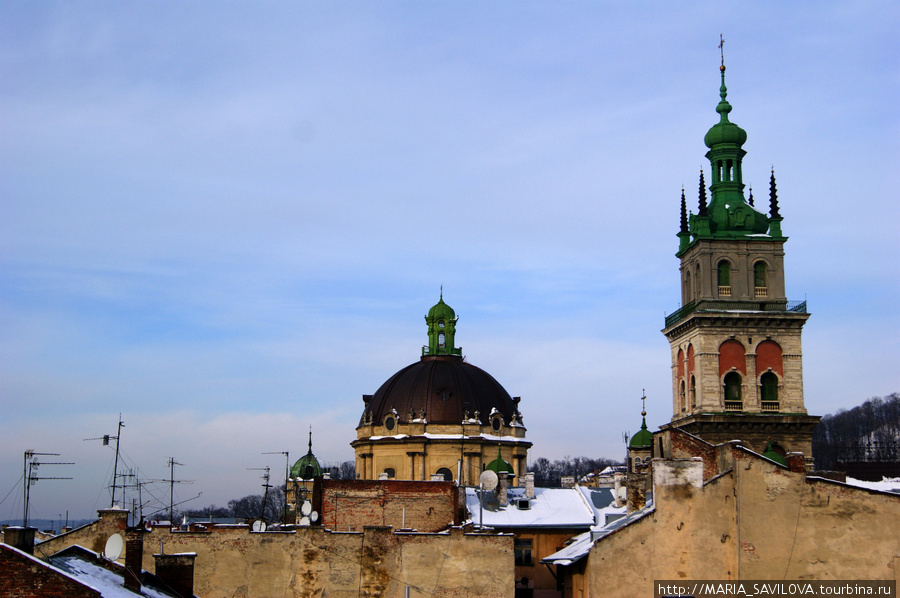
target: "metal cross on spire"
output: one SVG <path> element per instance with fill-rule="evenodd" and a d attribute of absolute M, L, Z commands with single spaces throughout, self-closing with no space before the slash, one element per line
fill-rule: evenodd
<path fill-rule="evenodd" d="M 641 399 L 642 403 L 642 416 L 646 416 L 646 412 L 645 407 L 646 396 L 645 389 L 642 389 L 642 395 Z"/>
<path fill-rule="evenodd" d="M 724 39 L 722 34 L 720 32 L 720 43 L 718 46 L 719 50 L 720 48 L 721 66 L 724 67 Z"/>

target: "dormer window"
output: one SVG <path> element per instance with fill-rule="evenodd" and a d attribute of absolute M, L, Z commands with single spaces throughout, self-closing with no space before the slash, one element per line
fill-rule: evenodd
<path fill-rule="evenodd" d="M 386 417 L 384 421 L 384 425 L 385 427 L 388 431 L 392 431 L 396 425 L 396 421 L 394 417 L 391 415 L 387 417 Z"/>

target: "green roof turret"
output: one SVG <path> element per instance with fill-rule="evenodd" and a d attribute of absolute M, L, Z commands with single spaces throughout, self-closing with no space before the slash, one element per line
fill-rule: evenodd
<path fill-rule="evenodd" d="M 642 421 L 641 430 L 632 437 L 629 442 L 629 448 L 639 448 L 650 447 L 652 446 L 653 434 L 648 429 L 645 416 L 646 412 L 642 410 Z"/>
<path fill-rule="evenodd" d="M 311 429 L 309 435 L 308 453 L 297 460 L 290 470 L 290 478 L 297 479 L 310 480 L 322 476 L 323 470 L 320 464 L 312 452 Z"/>
<path fill-rule="evenodd" d="M 769 438 L 765 451 L 763 452 L 763 456 L 783 466 L 787 467 L 787 462 L 785 458 L 781 455 L 774 449 L 771 440 Z"/>
<path fill-rule="evenodd" d="M 425 317 L 428 328 L 428 345 L 423 348 L 423 356 L 446 355 L 456 355 L 461 356 L 461 348 L 455 347 L 455 328 L 458 318 L 452 308 L 443 301 L 441 289 L 440 301 L 433 306 Z"/>
<path fill-rule="evenodd" d="M 498 447 L 498 454 L 497 458 L 489 463 L 485 468 L 485 470 L 491 470 L 498 474 L 505 472 L 510 476 L 514 476 L 514 471 L 510 463 L 502 459 L 499 444 Z"/>

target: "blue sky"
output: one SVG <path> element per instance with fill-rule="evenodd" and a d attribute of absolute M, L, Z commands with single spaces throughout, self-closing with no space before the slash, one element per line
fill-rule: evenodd
<path fill-rule="evenodd" d="M 4 2 L 0 14 L 0 499 L 16 485 L 25 449 L 61 453 L 75 480 L 39 482 L 34 488 L 34 516 L 89 515 L 107 503 L 112 450 L 81 439 L 114 433 L 119 412 L 125 421 L 122 449 L 144 478 L 166 478 L 168 456 L 182 462 L 180 496 L 204 506 L 259 491 L 258 466 L 283 467 L 284 458 L 266 451 L 305 452 L 307 430 L 313 426 L 315 453 L 326 463 L 347 460 L 365 395 L 417 357 L 426 339 L 423 317 L 441 291 L 460 316 L 456 341 L 471 362 L 491 372 L 521 403 L 532 457 L 623 456 L 622 433 L 638 430 L 641 389 L 647 389 L 648 424 L 655 427 L 671 417 L 669 350 L 661 331 L 664 315 L 679 308 L 677 229 L 681 186 L 695 206 L 699 169 L 707 166 L 703 134 L 717 120 L 719 33 L 724 33 L 731 120 L 748 131 L 743 177 L 764 204 L 770 167 L 775 168 L 784 223 L 788 298 L 808 300 L 812 316 L 804 331 L 804 381 L 808 412 L 821 415 L 899 390 L 897 192 L 900 9 L 895 2 L 740 3 L 490 2 L 128 2 Z M 0 518 L 20 516 L 15 493 L 0 504 Z"/>

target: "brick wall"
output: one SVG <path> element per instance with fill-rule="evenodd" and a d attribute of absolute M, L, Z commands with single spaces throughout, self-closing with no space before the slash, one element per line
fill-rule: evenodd
<path fill-rule="evenodd" d="M 323 527 L 339 531 L 360 531 L 366 525 L 390 526 L 396 529 L 414 529 L 421 532 L 436 532 L 459 523 L 459 489 L 453 482 L 409 481 L 386 480 L 380 481 L 346 480 L 322 480 L 321 513 Z"/>
<path fill-rule="evenodd" d="M 7 598 L 100 598 L 100 593 L 76 581 L 38 560 L 24 553 L 6 545 L 0 544 L 0 596 Z"/>

